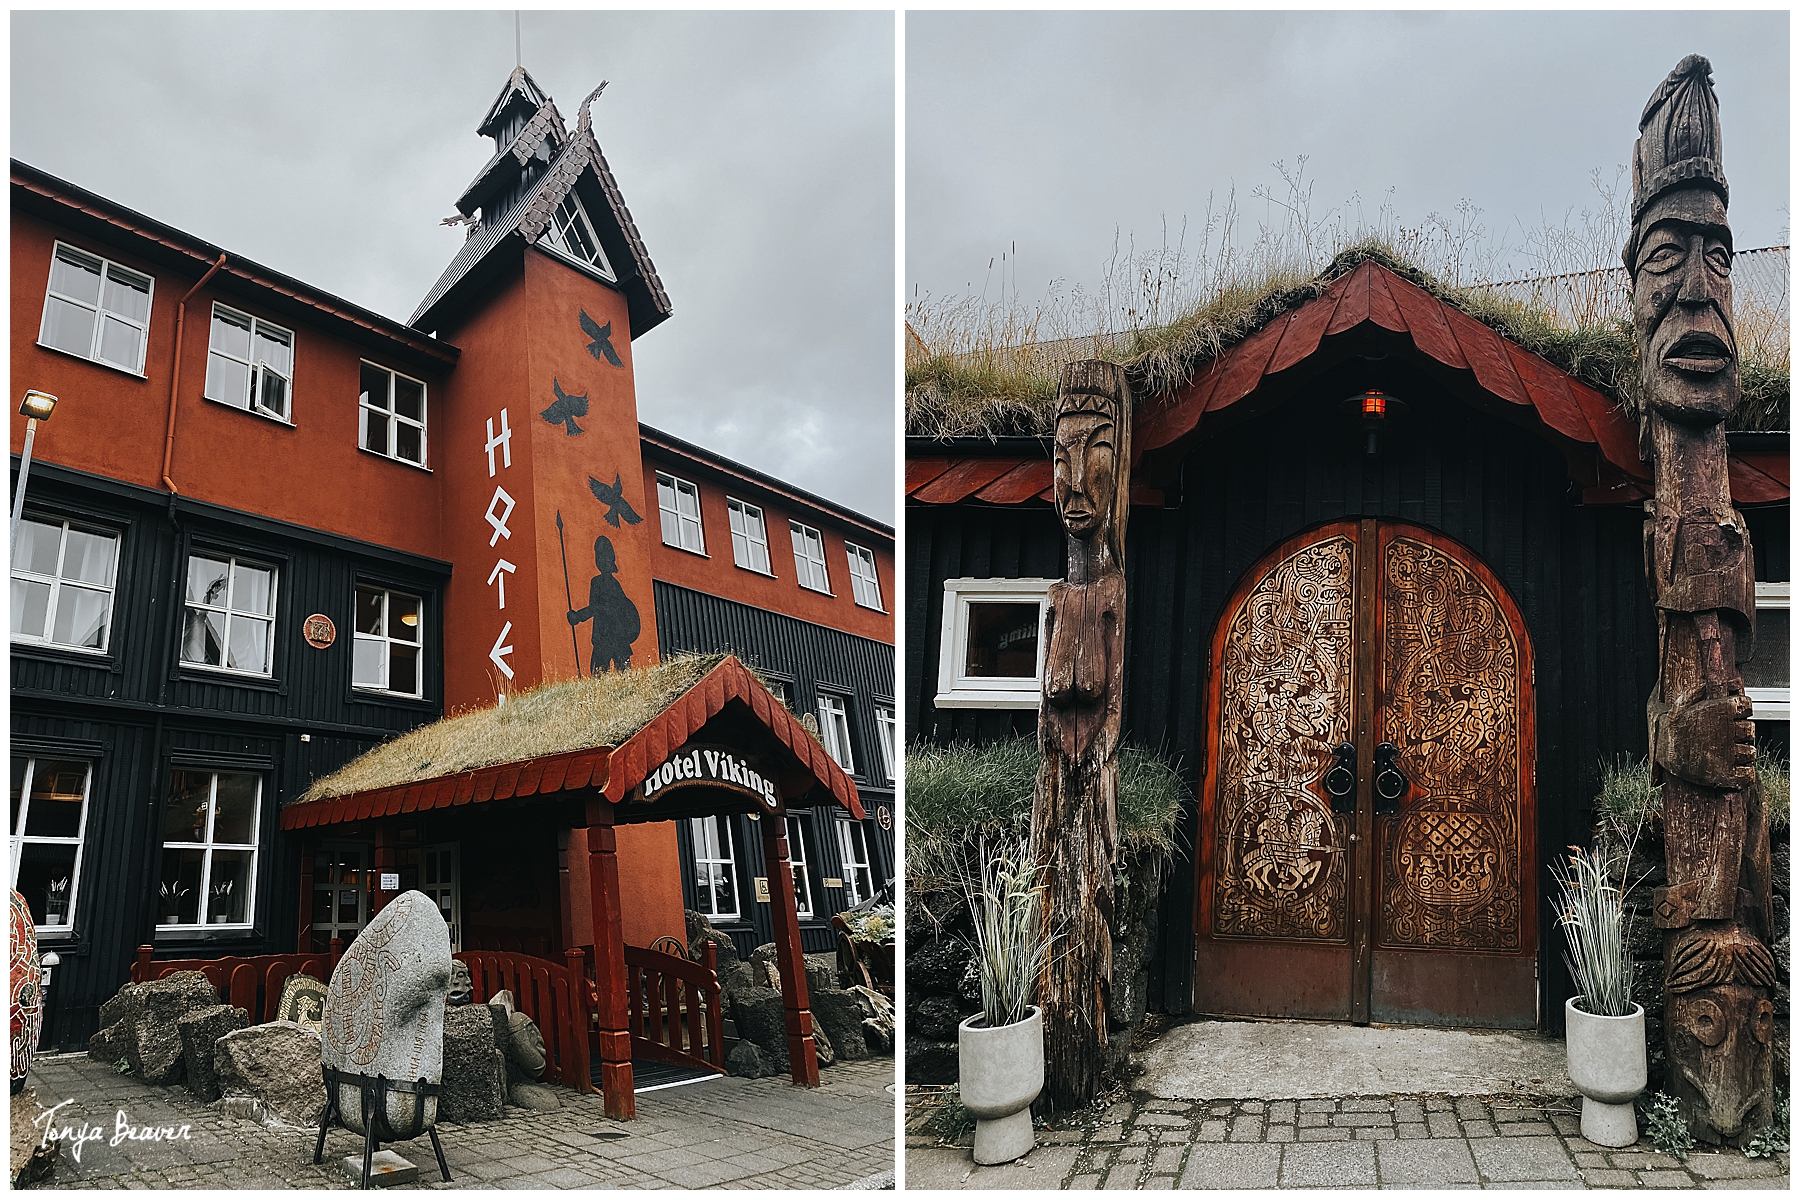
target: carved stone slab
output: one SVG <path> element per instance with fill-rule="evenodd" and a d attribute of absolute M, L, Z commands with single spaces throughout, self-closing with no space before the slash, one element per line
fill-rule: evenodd
<path fill-rule="evenodd" d="M 293 975 L 285 981 L 278 1004 L 276 1019 L 290 1021 L 319 1031 L 323 1029 L 325 1006 L 328 995 L 327 985 L 307 975 Z"/>

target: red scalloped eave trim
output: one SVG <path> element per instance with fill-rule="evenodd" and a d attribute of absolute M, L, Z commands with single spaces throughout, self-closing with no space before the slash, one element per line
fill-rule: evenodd
<path fill-rule="evenodd" d="M 732 699 L 740 699 L 809 772 L 858 820 L 865 816 L 854 784 L 783 705 L 775 701 L 735 656 L 730 655 L 622 746 L 585 749 L 308 803 L 289 805 L 281 811 L 281 829 L 289 830 L 319 827 L 509 797 L 518 798 L 600 786 L 615 804 L 667 755 L 646 755 L 649 744 L 677 748 Z"/>

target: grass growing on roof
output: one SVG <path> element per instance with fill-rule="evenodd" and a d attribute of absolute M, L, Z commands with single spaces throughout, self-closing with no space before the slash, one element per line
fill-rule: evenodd
<path fill-rule="evenodd" d="M 370 751 L 312 785 L 300 802 L 316 801 L 570 751 L 620 744 L 644 727 L 727 656 L 717 653 L 674 657 L 658 664 L 599 676 L 553 682 L 509 697 L 504 704 L 451 716 L 415 730 Z"/>
<path fill-rule="evenodd" d="M 984 837 L 993 843 L 1028 836 L 1032 798 L 1041 759 L 1034 734 L 981 746 L 959 744 L 947 748 L 915 745 L 906 754 L 906 818 L 909 879 L 926 886 L 947 885 L 960 877 L 960 866 L 970 847 Z M 1119 752 L 1119 828 L 1121 852 L 1172 852 L 1174 833 L 1186 788 L 1175 766 L 1151 751 L 1125 745 Z"/>

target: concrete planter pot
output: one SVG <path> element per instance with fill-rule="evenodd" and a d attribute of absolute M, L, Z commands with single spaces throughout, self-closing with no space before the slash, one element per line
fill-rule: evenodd
<path fill-rule="evenodd" d="M 995 1028 L 987 1027 L 979 1013 L 958 1025 L 961 1102 L 977 1119 L 973 1151 L 975 1162 L 986 1166 L 1012 1161 L 1029 1152 L 1036 1144 L 1029 1108 L 1042 1090 L 1045 1070 L 1042 1011 L 1033 1005 L 1026 1020 Z"/>
<path fill-rule="evenodd" d="M 1647 1056 L 1643 1007 L 1636 1004 L 1627 1016 L 1597 1016 L 1579 1009 L 1576 996 L 1565 1002 L 1566 1040 L 1570 1080 L 1582 1094 L 1581 1136 L 1599 1145 L 1616 1148 L 1634 1144 L 1639 1136 L 1632 1102 L 1647 1086 Z"/>

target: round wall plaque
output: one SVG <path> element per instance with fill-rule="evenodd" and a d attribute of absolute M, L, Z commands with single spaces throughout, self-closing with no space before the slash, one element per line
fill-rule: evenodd
<path fill-rule="evenodd" d="M 303 636 L 307 643 L 317 649 L 326 649 L 334 643 L 336 636 L 335 625 L 329 617 L 323 614 L 312 614 L 306 618 L 303 624 Z"/>
<path fill-rule="evenodd" d="M 893 821 L 891 813 L 887 806 L 879 805 L 876 809 L 876 818 L 879 826 L 884 832 L 892 829 Z"/>

